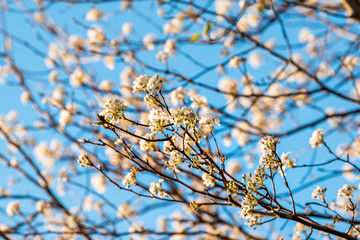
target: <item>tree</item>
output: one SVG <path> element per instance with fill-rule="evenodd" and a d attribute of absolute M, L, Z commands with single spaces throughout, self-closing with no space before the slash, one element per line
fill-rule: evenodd
<path fill-rule="evenodd" d="M 33 1 L 3 1 L 1 5 L 1 74 L 2 78 L 0 111 L 1 161 L 0 236 L 5 239 L 21 238 L 28 239 L 286 239 L 358 239 L 360 235 L 358 175 L 360 170 L 358 162 L 360 141 L 358 133 L 360 108 L 359 61 L 359 1 L 293 0 L 212 0 L 208 1 L 174 0 L 143 1 L 81 0 L 37 0 Z"/>

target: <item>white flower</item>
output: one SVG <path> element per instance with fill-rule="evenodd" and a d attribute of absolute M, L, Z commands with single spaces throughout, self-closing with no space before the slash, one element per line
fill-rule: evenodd
<path fill-rule="evenodd" d="M 102 45 L 105 41 L 105 34 L 101 28 L 96 26 L 95 26 L 91 28 L 87 31 L 88 40 L 89 38 L 90 43 L 95 44 L 93 43 Z"/>
<path fill-rule="evenodd" d="M 149 79 L 146 88 L 146 90 L 150 92 L 157 92 L 161 90 L 164 83 L 167 82 L 167 78 L 165 77 L 159 77 L 157 74 L 155 75 Z"/>
<path fill-rule="evenodd" d="M 124 111 L 128 109 L 128 107 L 121 99 L 117 98 L 108 98 L 105 104 L 104 105 L 104 110 L 99 114 L 102 116 L 107 120 L 105 121 L 112 123 L 112 124 L 116 124 L 119 123 L 120 120 L 124 118 Z"/>
<path fill-rule="evenodd" d="M 28 91 L 24 91 L 26 92 L 22 93 L 20 97 L 22 104 L 25 104 L 32 99 L 31 96 L 30 92 Z"/>
<path fill-rule="evenodd" d="M 346 198 L 348 198 L 348 199 L 353 197 L 352 193 L 354 193 L 352 192 L 358 189 L 354 186 L 350 186 L 352 185 L 345 184 L 343 187 L 338 190 L 337 198 L 340 198 L 342 196 Z"/>
<path fill-rule="evenodd" d="M 123 185 L 126 185 L 126 188 L 129 188 L 131 184 L 132 185 L 135 185 L 136 183 L 136 174 L 133 172 L 129 172 L 124 178 L 122 182 Z"/>
<path fill-rule="evenodd" d="M 279 139 L 272 136 L 264 136 L 259 142 L 259 143 L 261 146 L 261 150 L 264 152 L 268 151 L 275 152 L 276 148 L 276 144 L 280 143 L 280 141 Z"/>
<path fill-rule="evenodd" d="M 311 33 L 310 29 L 306 28 L 304 28 L 300 30 L 299 35 L 299 41 L 302 43 L 311 42 L 315 40 L 315 38 L 313 34 Z"/>
<path fill-rule="evenodd" d="M 53 84 L 59 81 L 58 76 L 58 72 L 57 70 L 53 70 L 49 73 L 48 77 L 49 83 L 52 84 Z"/>
<path fill-rule="evenodd" d="M 84 167 L 83 166 L 87 167 L 91 167 L 92 165 L 91 161 L 89 159 L 89 155 L 87 153 L 83 153 L 79 155 L 77 162 L 79 163 L 80 167 Z"/>
<path fill-rule="evenodd" d="M 168 124 L 169 120 L 169 115 L 160 108 L 156 108 L 158 109 L 151 109 L 148 116 L 149 122 L 149 127 L 151 130 L 151 132 L 162 132 L 162 131 L 166 124 Z"/>
<path fill-rule="evenodd" d="M 136 77 L 133 84 L 133 92 L 146 90 L 146 89 L 149 79 L 152 77 L 148 75 L 139 75 L 141 76 Z"/>
<path fill-rule="evenodd" d="M 178 125 L 183 124 L 188 127 L 193 128 L 195 127 L 198 121 L 198 118 L 196 114 L 192 108 L 186 107 L 182 107 L 181 109 L 177 109 L 172 111 L 172 117 L 175 123 L 176 124 Z"/>
<path fill-rule="evenodd" d="M 78 52 L 81 53 L 84 49 L 85 41 L 82 37 L 75 35 L 71 35 L 68 40 L 69 44 L 70 47 L 74 49 Z"/>
<path fill-rule="evenodd" d="M 233 4 L 231 0 L 216 0 L 215 4 L 215 8 L 216 12 L 217 13 L 221 15 L 226 15 L 226 14 L 230 9 L 232 5 Z"/>
<path fill-rule="evenodd" d="M 43 13 L 41 12 L 35 12 L 33 15 L 33 20 L 38 23 L 43 24 L 45 21 L 45 17 Z"/>
<path fill-rule="evenodd" d="M 207 173 L 203 173 L 202 177 L 203 183 L 204 185 L 208 187 L 216 185 L 215 184 L 214 178 Z"/>
<path fill-rule="evenodd" d="M 44 213 L 46 206 L 47 208 L 47 203 L 43 200 L 39 200 L 36 204 L 36 210 L 41 213 Z"/>
<path fill-rule="evenodd" d="M 20 209 L 20 202 L 16 201 L 12 202 L 11 202 L 7 205 L 6 212 L 10 217 L 14 216 L 16 214 L 21 214 Z"/>
<path fill-rule="evenodd" d="M 105 193 L 106 189 L 106 179 L 103 175 L 99 174 L 97 174 L 91 178 L 91 183 L 92 185 L 98 193 L 102 194 Z"/>
<path fill-rule="evenodd" d="M 210 115 L 206 115 L 201 117 L 199 123 L 200 126 L 204 132 L 211 132 L 214 128 L 214 124 L 219 125 L 220 125 L 220 121 L 219 119 L 214 117 Z"/>
<path fill-rule="evenodd" d="M 110 70 L 114 70 L 115 64 L 115 56 L 110 54 L 108 56 L 107 54 L 104 58 L 104 63 L 106 67 Z"/>
<path fill-rule="evenodd" d="M 85 20 L 88 21 L 97 21 L 101 18 L 103 14 L 99 9 L 95 8 L 91 8 L 87 13 L 85 17 Z"/>
<path fill-rule="evenodd" d="M 140 150 L 145 151 L 149 149 L 154 150 L 155 148 L 156 142 L 144 140 L 145 139 L 141 139 L 139 142 L 140 148 Z M 147 139 L 155 139 L 155 134 L 153 133 L 148 133 L 144 135 L 144 138 Z"/>
<path fill-rule="evenodd" d="M 250 66 L 255 69 L 259 68 L 262 63 L 262 60 L 261 55 L 256 52 L 252 52 L 249 56 L 248 58 L 249 62 Z"/>
<path fill-rule="evenodd" d="M 292 152 L 288 152 L 286 153 L 282 153 L 281 158 L 282 163 L 284 168 L 285 168 L 285 166 L 292 168 L 296 165 L 295 164 L 296 159 L 290 159 L 289 156 Z"/>
<path fill-rule="evenodd" d="M 61 110 L 60 112 L 59 123 L 62 128 L 65 128 L 66 125 L 71 124 L 73 117 L 72 113 L 70 111 L 66 110 Z"/>
<path fill-rule="evenodd" d="M 235 56 L 231 58 L 229 62 L 229 67 L 238 68 L 239 68 L 240 62 L 241 64 L 241 59 L 237 56 Z"/>
<path fill-rule="evenodd" d="M 325 193 L 327 189 L 325 188 L 320 188 L 318 185 L 317 188 L 313 191 L 312 196 L 312 198 L 316 198 L 319 199 L 324 200 L 324 193 Z"/>
<path fill-rule="evenodd" d="M 131 33 L 133 29 L 132 24 L 131 22 L 125 22 L 124 24 L 123 22 L 122 29 L 122 33 L 125 35 L 127 35 Z"/>
<path fill-rule="evenodd" d="M 179 152 L 175 150 L 171 152 L 170 160 L 167 162 L 169 166 L 167 167 L 171 170 L 176 172 L 180 172 L 179 168 L 178 167 L 182 162 L 182 160 L 180 152 Z"/>
<path fill-rule="evenodd" d="M 80 68 L 77 68 L 70 76 L 70 85 L 73 87 L 79 87 L 81 85 L 86 83 L 90 81 L 90 77 L 85 71 Z"/>
<path fill-rule="evenodd" d="M 353 70 L 355 66 L 359 63 L 359 58 L 355 56 L 351 55 L 349 55 L 345 57 L 343 61 L 343 67 L 351 71 Z"/>
<path fill-rule="evenodd" d="M 125 202 L 119 206 L 117 212 L 117 217 L 120 218 L 127 218 L 135 215 L 135 211 L 134 213 L 133 209 L 129 203 Z"/>
<path fill-rule="evenodd" d="M 313 130 L 312 136 L 309 141 L 310 144 L 312 148 L 316 148 L 320 147 L 323 142 L 323 129 L 318 129 L 314 131 Z"/>
<path fill-rule="evenodd" d="M 103 80 L 105 81 L 101 81 L 99 85 L 99 88 L 104 91 L 109 92 L 110 92 L 115 85 L 115 83 L 109 80 Z"/>
<path fill-rule="evenodd" d="M 153 50 L 155 46 L 154 44 L 155 44 L 156 39 L 156 35 L 152 34 L 149 34 L 145 35 L 143 39 L 143 43 L 145 47 L 146 48 L 150 50 Z"/>
<path fill-rule="evenodd" d="M 158 197 L 163 198 L 164 198 L 166 194 L 167 195 L 162 187 L 162 185 L 163 179 L 159 179 L 159 181 L 157 182 L 152 182 L 150 187 L 149 189 L 150 193 L 154 196 L 158 195 Z"/>
<path fill-rule="evenodd" d="M 182 87 L 178 87 L 178 88 L 174 90 L 169 94 L 170 96 L 170 102 L 175 106 L 176 106 L 180 103 L 185 103 L 185 97 L 187 93 L 187 91 L 186 89 Z"/>
<path fill-rule="evenodd" d="M 172 56 L 177 49 L 175 43 L 176 45 L 176 39 L 167 39 L 164 46 L 164 52 L 171 56 Z"/>

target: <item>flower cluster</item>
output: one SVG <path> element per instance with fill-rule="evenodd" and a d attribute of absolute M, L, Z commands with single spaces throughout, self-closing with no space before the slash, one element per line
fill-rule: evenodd
<path fill-rule="evenodd" d="M 142 139 L 139 142 L 140 150 L 145 151 L 149 149 L 152 150 L 154 150 L 156 145 L 156 142 L 152 141 L 149 141 Z M 148 133 L 144 135 L 144 138 L 151 140 L 155 139 L 155 134 L 153 133 Z"/>
<path fill-rule="evenodd" d="M 164 198 L 166 194 L 167 195 L 162 187 L 162 185 L 163 179 L 159 179 L 159 181 L 157 182 L 152 182 L 149 189 L 150 193 L 155 197 L 157 193 L 158 197 L 163 198 Z"/>
<path fill-rule="evenodd" d="M 117 98 L 108 98 L 105 104 L 104 105 L 104 110 L 99 114 L 104 117 L 106 121 L 111 123 L 113 124 L 117 124 L 121 120 L 124 118 L 124 111 L 128 109 L 128 107 L 121 99 Z"/>
<path fill-rule="evenodd" d="M 296 166 L 295 161 L 296 163 L 296 159 L 293 159 L 289 158 L 289 155 L 293 152 L 288 152 L 286 153 L 282 153 L 280 158 L 283 165 L 283 168 L 287 167 L 292 168 Z"/>
<path fill-rule="evenodd" d="M 344 197 L 349 199 L 353 197 L 352 193 L 354 193 L 352 192 L 358 189 L 354 186 L 350 186 L 352 185 L 345 184 L 343 187 L 338 190 L 337 198 Z"/>
<path fill-rule="evenodd" d="M 315 198 L 323 200 L 325 200 L 324 192 L 325 193 L 327 189 L 328 188 L 320 188 L 318 185 L 317 188 L 313 191 L 312 196 L 313 200 Z"/>
<path fill-rule="evenodd" d="M 250 212 L 257 206 L 258 202 L 257 200 L 254 196 L 247 194 L 243 199 L 241 205 L 241 209 L 242 209 L 240 213 L 241 217 L 246 218 L 248 218 L 254 215 Z"/>
<path fill-rule="evenodd" d="M 160 108 L 156 108 L 158 109 L 151 109 L 149 113 L 148 120 L 149 118 L 149 127 L 151 130 L 151 132 L 162 132 L 165 125 L 169 123 L 169 115 Z"/>
<path fill-rule="evenodd" d="M 70 85 L 73 87 L 78 87 L 84 84 L 89 82 L 90 81 L 90 77 L 83 69 L 79 68 L 77 68 L 70 76 Z"/>
<path fill-rule="evenodd" d="M 264 153 L 264 151 L 268 151 L 275 152 L 276 150 L 276 144 L 280 143 L 279 139 L 272 136 L 264 136 L 259 142 L 260 146 L 261 144 L 261 149 Z"/>
<path fill-rule="evenodd" d="M 171 152 L 171 155 L 169 161 L 167 162 L 168 166 L 167 167 L 171 170 L 176 172 L 180 172 L 179 168 L 178 168 L 179 166 L 182 162 L 182 160 L 180 152 L 179 152 L 175 150 Z"/>
<path fill-rule="evenodd" d="M 122 218 L 128 218 L 136 215 L 136 214 L 133 209 L 131 205 L 129 203 L 125 202 L 119 206 L 117 210 L 117 217 L 121 219 Z"/>
<path fill-rule="evenodd" d="M 214 178 L 207 173 L 203 173 L 202 177 L 203 183 L 206 187 L 210 187 L 215 185 L 215 183 Z"/>
<path fill-rule="evenodd" d="M 149 75 L 141 75 L 136 78 L 133 84 L 133 91 L 135 92 L 140 91 L 157 92 L 161 90 L 163 86 L 164 83 L 167 82 L 167 78 L 165 77 L 160 77 L 157 74 L 152 77 Z"/>
<path fill-rule="evenodd" d="M 231 181 L 227 183 L 227 191 L 228 195 L 230 195 L 234 193 L 237 193 L 239 189 L 237 184 L 233 181 Z"/>
<path fill-rule="evenodd" d="M 136 172 L 138 171 L 136 171 L 132 169 L 130 170 L 132 171 L 128 173 L 124 178 L 122 182 L 123 185 L 126 185 L 126 188 L 129 188 L 131 184 L 132 185 L 135 185 L 136 183 Z"/>
<path fill-rule="evenodd" d="M 211 132 L 214 128 L 214 124 L 219 125 L 220 125 L 220 121 L 219 119 L 214 117 L 210 115 L 206 115 L 201 117 L 199 123 L 200 126 L 204 132 Z"/>
<path fill-rule="evenodd" d="M 309 142 L 311 146 L 311 148 L 316 148 L 320 147 L 323 142 L 323 129 L 317 129 L 319 130 L 315 130 L 312 134 L 312 136 L 309 141 Z"/>
<path fill-rule="evenodd" d="M 11 217 L 15 215 L 16 214 L 21 214 L 20 209 L 20 202 L 16 201 L 15 202 L 11 202 L 7 205 L 6 209 L 6 213 Z"/>
<path fill-rule="evenodd" d="M 273 152 L 269 152 L 267 153 L 263 153 L 261 157 L 260 158 L 260 164 L 264 167 L 270 169 L 274 171 L 277 171 L 278 167 L 280 167 L 279 164 L 279 160 L 278 162 L 277 157 L 275 153 Z"/>
<path fill-rule="evenodd" d="M 177 109 L 172 111 L 172 117 L 174 122 L 178 125 L 183 124 L 188 127 L 193 128 L 195 127 L 198 121 L 198 118 L 196 114 L 192 108 L 186 107 L 182 107 L 181 109 Z"/>
<path fill-rule="evenodd" d="M 83 153 L 78 157 L 78 161 L 77 162 L 79 163 L 80 167 L 90 167 L 92 166 L 92 162 L 90 161 L 89 156 L 87 153 Z"/>

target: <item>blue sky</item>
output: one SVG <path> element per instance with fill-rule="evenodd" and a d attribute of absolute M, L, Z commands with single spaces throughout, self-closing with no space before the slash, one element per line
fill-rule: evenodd
<path fill-rule="evenodd" d="M 148 33 L 155 33 L 160 41 L 170 36 L 165 36 L 149 23 L 149 19 L 160 25 L 164 23 L 155 13 L 156 5 L 150 2 L 133 4 L 136 12 L 119 12 L 119 3 L 102 4 L 97 7 L 110 16 L 107 19 L 95 24 L 103 26 L 109 39 L 114 38 L 120 30 L 122 24 L 131 21 L 136 32 L 129 36 L 132 41 L 141 44 L 142 36 Z M 51 91 L 55 87 L 48 84 L 47 75 L 50 71 L 44 64 L 43 58 L 38 56 L 32 51 L 13 40 L 13 50 L 11 54 L 16 63 L 28 76 L 27 80 L 31 89 L 38 93 Z M 28 21 L 22 13 L 11 13 L 5 13 L 7 30 L 21 41 L 29 42 L 35 48 L 46 54 L 48 43 L 58 41 L 43 30 Z M 292 151 L 296 158 L 299 165 L 310 162 L 315 155 L 317 163 L 332 158 L 324 148 L 309 151 L 310 147 L 308 141 L 313 130 L 317 128 L 324 128 L 325 133 L 329 128 L 325 121 L 324 123 L 291 136 L 282 138 L 279 148 L 279 153 Z M 94 24 L 83 21 L 86 11 L 91 8 L 91 4 L 70 5 L 66 4 L 55 4 L 48 7 L 47 11 L 57 23 L 61 27 L 70 35 L 75 34 L 86 37 L 86 29 L 77 22 L 90 26 Z M 15 80 L 12 75 L 5 80 L 6 84 L 0 86 L 0 115 L 5 115 L 12 110 L 19 111 L 19 120 L 26 125 L 32 125 L 38 118 L 29 104 L 25 105 L 21 104 L 20 97 L 22 91 L 16 86 L 11 86 Z M 203 64 L 211 65 L 227 59 L 220 55 L 220 45 L 211 46 L 193 43 L 188 45 L 179 44 L 181 52 L 190 54 Z M 120 85 L 119 76 L 125 65 L 122 61 L 116 63 L 114 71 L 108 70 L 100 61 L 86 66 L 88 70 L 96 72 L 96 81 L 111 80 Z M 269 56 L 262 50 L 255 49 L 265 59 L 259 68 L 253 68 L 247 64 L 249 73 L 256 79 L 266 79 L 271 72 L 279 66 L 279 61 Z M 301 22 L 295 18 L 284 19 L 291 43 L 298 43 L 298 32 L 301 27 L 308 27 L 316 33 L 322 33 L 323 29 L 311 21 Z M 170 67 L 190 78 L 200 72 L 199 68 L 195 66 L 178 53 L 177 57 L 168 59 Z M 314 181 L 320 176 L 328 174 L 315 171 L 311 173 L 306 172 L 302 169 L 296 169 L 287 175 L 290 185 L 300 186 L 306 182 L 300 182 L 304 175 L 309 174 L 307 182 Z M 125 198 L 135 202 L 135 196 L 129 196 L 109 185 L 105 196 L 109 197 L 115 205 L 119 205 Z M 272 38 L 276 38 L 276 46 L 283 46 L 285 42 L 282 36 L 280 27 L 271 27 L 260 36 L 264 41 Z M 321 115 L 308 108 L 300 108 L 294 111 L 294 118 L 300 122 L 307 122 Z M 321 108 L 332 107 L 336 108 L 353 109 L 352 105 L 343 102 L 333 97 L 314 103 Z M 139 53 L 140 58 L 152 66 L 164 69 L 164 65 L 156 60 L 155 55 L 162 47 L 157 47 L 154 51 Z M 336 133 L 329 133 L 325 139 L 328 144 L 334 148 L 340 143 L 350 141 L 349 137 L 345 135 Z M 225 99 L 214 92 L 202 89 L 199 93 L 207 96 L 210 103 L 216 106 L 222 106 L 226 104 Z M 325 185 L 334 186 L 328 189 L 327 195 L 336 197 L 337 191 L 345 182 L 344 178 L 339 177 L 328 181 Z M 214 71 L 210 71 L 197 81 L 216 87 L 220 77 Z M 8 176 L 13 176 L 13 172 L 1 164 L 0 171 L 1 175 L 0 186 L 7 186 Z M 44 133 L 34 134 L 37 139 L 46 141 L 54 137 L 63 139 L 50 130 Z M 314 185 L 307 190 L 295 196 L 301 202 L 308 201 L 312 191 L 317 185 Z M 251 49 L 252 45 L 240 42 L 235 44 L 232 54 Z M 85 175 L 78 178 L 84 184 L 89 184 L 90 177 L 94 172 L 89 169 L 82 169 Z M 70 91 L 78 100 L 87 101 L 87 97 L 82 90 L 74 89 Z M 155 225 L 153 213 L 151 212 L 140 219 L 148 225 Z M 226 75 L 240 80 L 243 75 L 235 69 L 229 69 Z M 189 37 L 195 33 L 201 33 L 202 29 L 194 25 L 182 37 Z M 290 129 L 294 127 L 293 121 L 288 117 L 281 130 Z M 156 209 L 156 214 L 169 214 L 175 207 Z M 76 206 L 77 204 L 69 193 L 64 200 L 70 206 Z M 141 74 L 155 74 L 153 72 L 137 67 Z M 304 55 L 306 61 L 307 57 L 303 47 L 293 50 Z M 26 183 L 23 185 L 14 187 L 13 192 L 21 192 Z M 222 148 L 228 151 L 236 148 L 234 141 L 231 147 L 227 148 L 220 143 Z M 61 73 L 60 77 L 64 82 L 68 81 L 68 75 Z M 342 51 L 341 46 L 344 44 L 340 41 L 333 47 L 339 47 L 339 55 Z M 168 84 L 177 86 L 179 81 L 171 79 Z M 244 147 L 245 151 L 256 148 L 256 144 Z M 342 164 L 332 165 L 332 170 L 337 170 L 341 168 Z M 100 107 L 96 107 L 91 115 L 95 118 L 95 113 L 100 111 Z M 239 156 L 233 158 L 240 160 L 245 168 L 246 162 Z M 24 1 L 31 8 L 35 6 L 31 1 Z M 279 185 L 279 192 L 287 191 L 285 187 Z M 0 151 L 5 152 L 5 144 L 0 144 Z M 144 176 L 143 181 L 148 181 L 153 178 Z M 287 55 L 286 48 L 278 52 Z M 0 207 L 3 209 L 6 205 L 3 200 Z M 86 133 L 83 137 L 79 133 L 79 138 L 86 138 Z M 180 205 L 175 208 L 181 211 Z M 0 36 L 1 43 L 5 40 Z M 156 204 L 160 202 L 149 200 Z M 54 172 L 60 169 L 55 167 Z M 1 212 L 0 219 L 4 216 Z M 0 65 L 5 64 L 1 60 Z M 149 18 L 144 20 L 143 16 Z M 348 89 L 349 85 L 343 88 Z M 42 97 L 38 97 L 39 102 Z M 81 202 L 81 198 L 76 200 Z"/>

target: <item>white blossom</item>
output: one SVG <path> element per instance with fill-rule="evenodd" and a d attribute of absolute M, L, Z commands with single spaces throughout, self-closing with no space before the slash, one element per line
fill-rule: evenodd
<path fill-rule="evenodd" d="M 104 105 L 104 108 L 100 114 L 100 115 L 104 117 L 106 121 L 112 123 L 112 124 L 116 124 L 119 123 L 120 120 L 124 118 L 124 111 L 128 109 L 128 107 L 121 99 L 117 98 L 108 98 Z"/>
<path fill-rule="evenodd" d="M 163 198 L 164 198 L 166 194 L 167 195 L 163 188 L 162 189 L 162 185 L 163 179 L 159 179 L 159 181 L 157 182 L 152 182 L 149 189 L 150 193 L 154 196 L 158 195 L 158 197 Z"/>
<path fill-rule="evenodd" d="M 206 187 L 210 187 L 215 185 L 215 183 L 214 178 L 207 173 L 203 173 L 202 177 L 203 183 Z"/>
<path fill-rule="evenodd" d="M 91 183 L 92 185 L 98 193 L 102 194 L 105 193 L 106 189 L 106 179 L 103 175 L 99 174 L 95 175 L 91 178 Z"/>
<path fill-rule="evenodd" d="M 350 186 L 352 185 L 345 184 L 343 187 L 338 190 L 337 198 L 344 197 L 349 199 L 353 197 L 353 191 L 357 190 L 358 189 L 354 186 Z"/>
<path fill-rule="evenodd" d="M 12 201 L 14 202 L 10 202 L 7 206 L 6 209 L 6 213 L 11 217 L 15 215 L 16 214 L 21 214 L 20 209 L 20 202 L 18 201 Z"/>
<path fill-rule="evenodd" d="M 103 14 L 99 9 L 95 8 L 91 8 L 87 13 L 85 17 L 85 20 L 88 21 L 97 21 L 101 18 Z"/>
<path fill-rule="evenodd" d="M 318 185 L 317 188 L 313 191 L 312 196 L 312 198 L 315 198 L 323 200 L 325 199 L 324 194 L 325 193 L 327 189 L 325 188 L 320 188 Z"/>
<path fill-rule="evenodd" d="M 314 131 L 313 130 L 312 136 L 309 141 L 310 144 L 312 148 L 316 148 L 320 147 L 323 142 L 323 129 L 318 129 Z"/>

